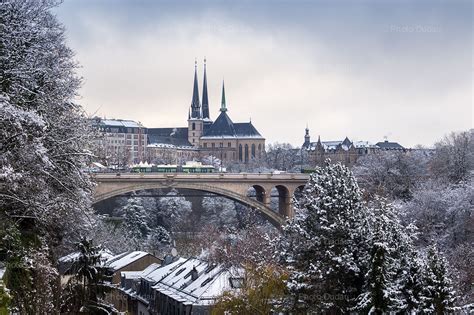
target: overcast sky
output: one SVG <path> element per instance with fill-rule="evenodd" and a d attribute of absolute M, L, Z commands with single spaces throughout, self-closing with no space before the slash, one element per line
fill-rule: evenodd
<path fill-rule="evenodd" d="M 149 127 L 187 126 L 187 114 L 191 102 L 194 59 L 198 60 L 199 85 L 202 89 L 203 59 L 207 57 L 207 68 L 211 118 L 218 116 L 222 80 L 225 79 L 228 114 L 234 122 L 251 121 L 268 142 L 289 142 L 298 146 L 303 142 L 304 128 L 308 123 L 313 142 L 319 134 L 322 140 L 338 140 L 347 136 L 351 139 L 377 142 L 386 137 L 405 146 L 420 144 L 430 145 L 448 132 L 468 129 L 473 127 L 472 42 L 472 1 L 242 1 L 198 1 L 174 3 L 170 1 L 66 0 L 55 12 L 67 29 L 67 41 L 75 51 L 84 81 L 79 100 L 87 112 L 110 118 L 134 119 Z"/>

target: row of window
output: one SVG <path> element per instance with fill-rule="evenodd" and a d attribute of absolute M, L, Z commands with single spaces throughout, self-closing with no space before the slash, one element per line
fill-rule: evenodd
<path fill-rule="evenodd" d="M 249 157 L 249 148 L 248 144 L 245 144 L 244 147 L 240 144 L 238 153 L 239 155 L 239 161 L 241 162 L 243 161 L 247 163 L 250 157 L 252 158 L 255 158 L 256 156 L 256 148 L 255 144 L 252 144 L 251 147 L 250 154 L 252 155 Z M 258 157 L 261 158 L 261 144 L 259 144 L 258 147 Z"/>

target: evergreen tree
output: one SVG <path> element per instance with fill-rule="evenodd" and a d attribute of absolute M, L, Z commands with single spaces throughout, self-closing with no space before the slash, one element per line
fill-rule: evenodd
<path fill-rule="evenodd" d="M 149 222 L 149 218 L 146 211 L 141 202 L 141 199 L 136 198 L 132 196 L 122 210 L 123 222 L 123 229 L 127 235 L 135 245 L 135 249 L 140 249 L 144 244 L 147 237 L 150 232 Z"/>
<path fill-rule="evenodd" d="M 399 251 L 402 247 L 399 242 L 402 238 L 402 228 L 393 210 L 392 206 L 388 204 L 382 199 L 376 199 L 374 203 L 374 207 L 369 208 L 370 220 L 370 234 L 367 235 L 368 245 L 368 259 L 366 263 L 367 272 L 365 276 L 364 290 L 359 296 L 357 300 L 356 310 L 373 313 L 380 314 L 400 308 L 398 285 L 396 281 L 396 273 L 399 266 Z"/>
<path fill-rule="evenodd" d="M 417 248 L 415 248 L 414 244 L 416 237 L 416 227 L 410 224 L 405 229 L 406 232 L 401 240 L 402 245 L 399 251 L 399 267 L 396 276 L 396 281 L 399 287 L 401 304 L 399 310 L 406 312 L 421 312 L 422 306 L 421 300 L 420 300 L 423 287 L 423 266 L 424 262 Z"/>
<path fill-rule="evenodd" d="M 159 250 L 163 248 L 163 247 L 170 246 L 172 242 L 172 240 L 170 234 L 165 228 L 161 226 L 158 226 L 151 229 L 146 242 L 148 250 Z"/>
<path fill-rule="evenodd" d="M 192 211 L 191 202 L 187 201 L 184 196 L 179 196 L 178 192 L 174 189 L 167 193 L 168 197 L 164 197 L 160 198 L 158 203 L 160 211 L 160 219 L 158 223 L 169 230 L 178 230 L 183 228 L 188 222 L 189 217 Z"/>
<path fill-rule="evenodd" d="M 428 250 L 426 264 L 424 272 L 424 288 L 422 292 L 421 299 L 423 303 L 423 311 L 429 313 L 442 314 L 449 313 L 454 311 L 454 302 L 456 298 L 451 282 L 451 280 L 448 273 L 447 262 L 443 255 L 437 249 L 436 245 L 431 245 Z"/>
<path fill-rule="evenodd" d="M 284 227 L 283 236 L 280 240 L 281 246 L 280 254 L 284 262 L 288 265 L 290 271 L 288 286 L 295 302 L 290 306 L 294 311 L 343 312 L 347 311 L 351 306 L 352 301 L 358 296 L 362 285 L 362 274 L 359 267 L 363 246 L 363 221 L 364 217 L 360 191 L 353 176 L 348 168 L 340 164 L 331 164 L 327 161 L 326 166 L 317 168 L 310 178 L 304 189 L 303 195 L 297 205 L 295 218 Z"/>

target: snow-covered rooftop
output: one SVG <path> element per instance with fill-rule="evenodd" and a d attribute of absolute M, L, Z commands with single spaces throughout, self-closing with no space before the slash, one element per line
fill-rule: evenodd
<path fill-rule="evenodd" d="M 167 295 L 178 301 L 195 305 L 206 305 L 213 304 L 216 298 L 226 291 L 232 289 L 230 278 L 241 278 L 244 272 L 239 269 L 229 269 L 225 268 L 221 265 L 211 264 L 196 258 L 189 258 L 183 262 L 175 263 L 172 269 L 168 269 L 167 274 L 153 286 L 154 289 Z M 193 279 L 192 274 L 194 268 L 197 273 L 197 278 Z"/>
<path fill-rule="evenodd" d="M 111 119 L 102 119 L 101 122 L 103 124 L 109 126 L 125 127 L 132 128 L 138 128 L 143 127 L 141 124 L 131 120 Z"/>
<path fill-rule="evenodd" d="M 115 271 L 116 271 L 124 267 L 145 256 L 149 254 L 147 252 L 139 251 L 134 251 L 132 252 L 126 252 L 113 257 L 107 260 L 106 265 L 107 266 Z"/>
<path fill-rule="evenodd" d="M 192 146 L 178 145 L 171 144 L 167 143 L 152 143 L 147 145 L 147 148 L 167 148 L 176 149 L 192 150 L 196 150 L 196 148 Z"/>
<path fill-rule="evenodd" d="M 148 273 L 143 275 L 143 278 L 149 281 L 153 282 L 157 282 L 164 278 L 166 276 L 181 264 L 187 260 L 184 258 L 180 258 L 177 260 L 169 264 L 156 269 Z"/>

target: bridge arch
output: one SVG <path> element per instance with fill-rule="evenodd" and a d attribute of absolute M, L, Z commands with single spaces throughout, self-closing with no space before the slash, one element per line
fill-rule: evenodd
<path fill-rule="evenodd" d="M 291 205 L 292 195 L 287 187 L 283 185 L 277 185 L 272 188 L 272 197 L 275 191 L 278 195 L 277 209 L 279 214 L 284 217 L 290 217 L 291 215 Z"/>
<path fill-rule="evenodd" d="M 249 188 L 247 191 L 247 197 L 254 198 L 258 201 L 262 203 L 267 203 L 266 200 L 267 196 L 267 192 L 265 188 L 265 187 L 256 184 L 249 187 Z"/>
<path fill-rule="evenodd" d="M 285 222 L 285 218 L 272 210 L 272 209 L 263 203 L 255 199 L 250 198 L 246 194 L 242 194 L 228 189 L 202 184 L 198 184 L 178 182 L 174 183 L 171 185 L 164 185 L 161 183 L 151 183 L 135 183 L 110 190 L 104 193 L 95 194 L 94 203 L 95 203 L 117 196 L 135 191 L 155 189 L 171 188 L 195 190 L 213 193 L 230 199 L 239 202 L 259 211 L 275 226 L 279 229 Z M 264 188 L 259 185 L 253 185 L 261 188 L 265 192 Z"/>

